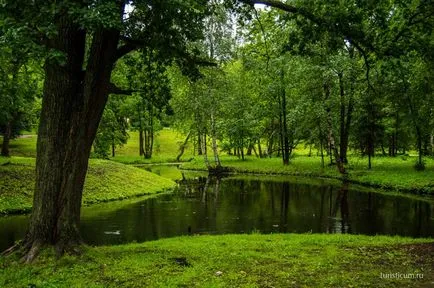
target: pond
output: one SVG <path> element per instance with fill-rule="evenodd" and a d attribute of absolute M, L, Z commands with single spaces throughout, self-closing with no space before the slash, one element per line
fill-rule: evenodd
<path fill-rule="evenodd" d="M 133 242 L 140 242 L 181 235 L 200 234 L 248 233 L 337 233 L 398 235 L 416 237 L 434 237 L 434 204 L 432 199 L 418 199 L 402 195 L 382 194 L 348 185 L 316 179 L 288 177 L 240 176 L 218 179 L 194 175 L 178 181 L 178 188 L 172 193 L 138 199 L 101 204 L 83 208 L 82 215 L 81 231 L 86 242 L 91 245 L 106 245 Z M 22 238 L 26 228 L 28 215 L 0 217 L 0 250 L 6 249 L 18 239 Z"/>

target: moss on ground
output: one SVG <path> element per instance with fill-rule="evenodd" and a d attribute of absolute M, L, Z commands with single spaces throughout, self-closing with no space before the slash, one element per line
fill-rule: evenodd
<path fill-rule="evenodd" d="M 152 194 L 165 191 L 175 186 L 175 182 L 138 168 L 104 160 L 91 159 L 83 193 L 83 204 L 89 204 L 114 200 L 118 200 L 138 196 Z M 35 183 L 35 158 L 11 157 L 13 158 L 0 158 L 0 214 L 25 212 L 31 209 L 33 197 L 33 191 Z"/>
<path fill-rule="evenodd" d="M 434 245 L 433 240 L 378 236 L 334 235 L 304 234 L 300 235 L 290 234 L 258 235 L 195 236 L 172 238 L 138 244 L 104 247 L 86 248 L 82 256 L 66 256 L 55 262 L 51 251 L 45 251 L 35 263 L 28 265 L 20 264 L 16 255 L 0 259 L 0 287 L 208 287 L 429 287 L 434 279 Z M 393 273 L 412 274 L 419 279 L 381 278 L 381 273 L 386 274 Z"/>
<path fill-rule="evenodd" d="M 426 159 L 426 169 L 423 171 L 416 171 L 413 166 L 417 158 L 413 157 L 407 156 L 394 158 L 384 157 L 376 157 L 373 161 L 373 166 L 371 170 L 367 169 L 366 159 L 358 157 L 351 157 L 347 168 L 349 180 L 355 183 L 367 186 L 375 187 L 419 194 L 429 194 L 434 195 L 434 160 L 430 159 Z M 244 161 L 232 156 L 222 156 L 221 161 L 223 166 L 228 167 L 234 172 L 243 173 L 274 174 L 330 178 L 337 179 L 341 179 L 341 175 L 338 172 L 335 166 L 327 166 L 322 169 L 320 158 L 315 156 L 310 157 L 304 156 L 294 157 L 288 166 L 283 166 L 281 160 L 277 158 L 271 158 L 261 159 L 250 157 Z M 183 164 L 181 169 L 194 170 L 207 170 L 202 158 L 195 158 L 193 161 Z"/>

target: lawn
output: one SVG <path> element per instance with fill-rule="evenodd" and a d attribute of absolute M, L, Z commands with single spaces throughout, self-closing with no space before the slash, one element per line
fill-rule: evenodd
<path fill-rule="evenodd" d="M 253 234 L 248 235 L 190 236 L 172 238 L 138 244 L 104 247 L 88 247 L 82 256 L 66 256 L 57 261 L 53 260 L 52 251 L 46 249 L 35 263 L 28 265 L 20 265 L 16 255 L 0 259 L 0 287 L 16 287 L 431 287 L 434 277 L 434 243 L 430 240 L 380 236 L 297 234 L 279 234 L 263 235 Z"/>
<path fill-rule="evenodd" d="M 180 144 L 184 142 L 186 136 L 169 128 L 165 128 L 158 132 L 155 138 L 153 155 L 151 159 L 144 159 L 144 157 L 139 155 L 139 133 L 136 131 L 129 131 L 128 133 L 130 136 L 127 143 L 122 147 L 118 148 L 116 152 L 116 156 L 110 159 L 112 160 L 126 164 L 160 163 L 175 162 L 179 152 Z M 185 149 L 184 154 L 180 160 L 183 161 L 187 161 L 193 157 L 193 147 L 190 142 Z"/>

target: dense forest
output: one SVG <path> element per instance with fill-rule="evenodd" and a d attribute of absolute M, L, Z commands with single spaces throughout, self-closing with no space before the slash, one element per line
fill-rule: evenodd
<path fill-rule="evenodd" d="M 170 162 L 188 161 L 193 158 L 204 163 L 208 171 L 217 174 L 229 171 L 221 157 L 232 157 L 241 160 L 279 158 L 283 168 L 310 157 L 319 169 L 333 168 L 340 179 L 346 179 L 354 162 L 362 163 L 367 172 L 374 168 L 376 157 L 410 159 L 413 173 L 426 173 L 427 161 L 434 156 L 434 4 L 433 0 L 329 1 L 312 0 L 268 1 L 244 0 L 130 0 L 83 0 L 41 1 L 0 1 L 0 132 L 2 136 L 1 157 L 14 156 L 10 148 L 11 141 L 32 133 L 37 133 L 36 172 L 33 206 L 29 228 L 24 239 L 9 251 L 20 250 L 26 262 L 31 262 L 45 245 L 54 245 L 58 254 L 73 253 L 82 243 L 79 230 L 81 205 L 89 158 L 115 159 L 119 150 L 131 141 L 131 134 L 138 134 L 138 144 L 134 156 L 138 163 L 152 160 L 159 151 L 158 134 L 169 127 L 183 138 L 171 143 L 176 151 Z"/>

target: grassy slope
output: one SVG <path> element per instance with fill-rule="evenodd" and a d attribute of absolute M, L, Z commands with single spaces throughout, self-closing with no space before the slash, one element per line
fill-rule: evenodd
<path fill-rule="evenodd" d="M 434 194 L 434 160 L 426 158 L 426 171 L 415 171 L 413 167 L 416 158 L 407 156 L 394 158 L 376 157 L 373 161 L 373 168 L 368 171 L 366 158 L 352 157 L 349 160 L 350 164 L 348 168 L 349 179 L 359 184 L 422 194 Z M 269 174 L 280 174 L 310 176 L 333 178 L 341 178 L 335 166 L 321 168 L 321 161 L 319 157 L 298 156 L 293 158 L 290 165 L 284 166 L 279 158 L 261 159 L 249 157 L 245 162 L 235 157 L 227 156 L 221 157 L 223 166 L 231 167 L 236 172 Z M 182 165 L 182 169 L 202 170 L 206 169 L 203 159 L 198 158 L 188 163 Z"/>
<path fill-rule="evenodd" d="M 171 129 L 163 129 L 157 133 L 154 144 L 154 152 L 151 159 L 145 159 L 138 155 L 139 147 L 139 136 L 138 132 L 132 131 L 129 132 L 130 137 L 127 144 L 120 148 L 116 152 L 116 157 L 112 158 L 112 160 L 123 163 L 128 164 L 155 163 L 161 163 L 174 162 L 179 152 L 179 145 L 185 140 L 185 136 Z M 193 157 L 192 152 L 192 145 L 189 142 L 180 161 L 186 161 Z"/>
<path fill-rule="evenodd" d="M 24 266 L 18 263 L 16 257 L 0 258 L 0 287 L 30 287 L 31 283 L 39 287 L 429 287 L 434 279 L 434 262 L 433 243 L 416 245 L 430 240 L 377 236 L 288 234 L 260 235 L 248 235 L 200 236 L 173 238 L 139 244 L 105 247 L 88 248 L 84 254 L 78 257 L 66 256 L 58 261 L 53 261 L 49 251 L 45 251 L 36 263 Z M 381 279 L 379 273 L 423 273 L 423 279 Z M 221 271 L 220 277 L 215 273 Z"/>
<path fill-rule="evenodd" d="M 135 196 L 151 194 L 163 191 L 173 187 L 175 183 L 169 179 L 163 178 L 141 169 L 113 162 L 94 159 L 90 159 L 90 165 L 85 184 L 83 199 L 83 203 L 88 204 L 106 201 L 123 199 Z M 34 185 L 34 168 L 35 162 L 34 158 L 12 157 L 14 158 L 0 158 L 0 213 L 5 213 L 26 211 L 31 209 Z"/>

